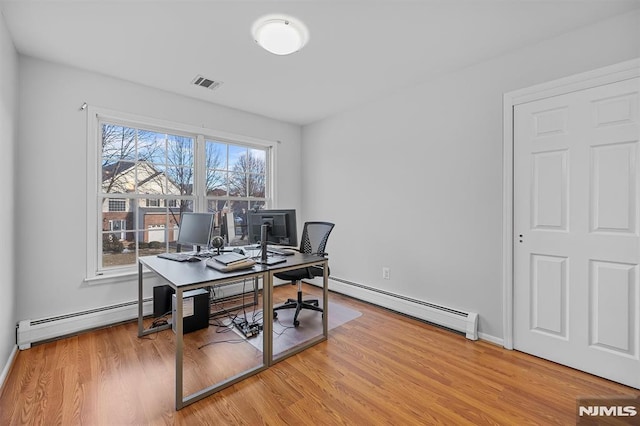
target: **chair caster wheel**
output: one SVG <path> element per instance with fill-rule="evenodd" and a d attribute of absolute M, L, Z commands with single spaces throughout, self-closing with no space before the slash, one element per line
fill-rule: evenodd
<path fill-rule="evenodd" d="M 273 318 L 276 319 L 278 315 L 276 310 L 275 312 L 274 310 L 273 314 Z"/>
<path fill-rule="evenodd" d="M 299 326 L 300 322 L 297 320 L 296 319 L 293 323 L 295 328 L 296 327 Z"/>

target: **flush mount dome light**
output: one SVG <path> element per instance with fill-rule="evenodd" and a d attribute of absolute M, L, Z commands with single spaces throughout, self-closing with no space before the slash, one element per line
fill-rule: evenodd
<path fill-rule="evenodd" d="M 270 52 L 277 55 L 287 55 L 298 51 L 303 48 L 308 41 L 309 35 L 307 28 L 302 22 L 292 17 L 281 15 L 268 15 L 259 19 L 253 24 L 252 31 L 253 38 L 261 47 Z"/>

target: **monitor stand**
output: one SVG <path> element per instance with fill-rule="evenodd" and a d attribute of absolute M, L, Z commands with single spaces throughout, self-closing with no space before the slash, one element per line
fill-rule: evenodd
<path fill-rule="evenodd" d="M 280 263 L 286 262 L 286 258 L 276 257 L 268 257 L 268 249 L 267 245 L 268 241 L 268 233 L 270 226 L 269 224 L 261 224 L 261 239 L 260 244 L 261 256 L 259 260 L 256 260 L 256 263 L 264 265 L 272 265 Z"/>
<path fill-rule="evenodd" d="M 266 265 L 268 266 L 286 262 L 286 258 L 282 257 L 269 257 L 265 260 L 260 259 L 256 260 L 257 265 L 258 264 Z"/>

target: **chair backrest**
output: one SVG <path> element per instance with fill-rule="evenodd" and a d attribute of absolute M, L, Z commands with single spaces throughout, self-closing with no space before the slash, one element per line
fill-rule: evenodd
<path fill-rule="evenodd" d="M 300 250 L 301 253 L 316 253 L 321 255 L 325 253 L 326 246 L 330 233 L 335 225 L 333 223 L 325 222 L 306 222 L 304 225 L 303 231 L 301 239 Z"/>

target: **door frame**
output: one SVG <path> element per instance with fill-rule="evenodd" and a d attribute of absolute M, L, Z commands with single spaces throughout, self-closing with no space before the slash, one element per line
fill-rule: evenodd
<path fill-rule="evenodd" d="M 503 346 L 507 349 L 513 349 L 514 319 L 513 305 L 514 289 L 514 231 L 513 227 L 514 219 L 514 197 L 513 188 L 514 170 L 513 165 L 514 143 L 514 134 L 513 123 L 515 106 L 529 102 L 582 90 L 633 78 L 640 77 L 640 58 L 638 58 L 609 66 L 559 79 L 503 94 L 503 244 L 503 280 Z"/>

